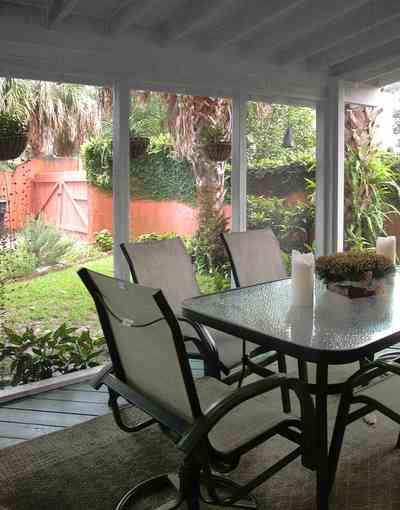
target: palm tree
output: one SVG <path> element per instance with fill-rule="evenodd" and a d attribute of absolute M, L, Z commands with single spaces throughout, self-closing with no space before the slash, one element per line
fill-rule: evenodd
<path fill-rule="evenodd" d="M 210 161 L 206 156 L 202 148 L 201 137 L 202 130 L 206 127 L 213 126 L 222 127 L 224 131 L 231 132 L 231 121 L 232 115 L 231 100 L 224 98 L 213 98 L 205 96 L 189 96 L 168 93 L 161 96 L 168 106 L 168 126 L 175 150 L 179 157 L 187 159 L 191 164 L 196 186 L 198 211 L 199 228 L 196 236 L 198 240 L 197 247 L 201 252 L 197 254 L 205 260 L 208 270 L 212 271 L 221 267 L 225 261 L 224 251 L 219 236 L 227 227 L 228 221 L 224 213 L 225 187 L 225 162 L 218 163 Z"/>
<path fill-rule="evenodd" d="M 42 155 L 45 149 L 51 147 L 58 156 L 70 156 L 76 152 L 79 146 L 88 135 L 95 133 L 99 130 L 99 104 L 94 89 L 88 86 L 71 84 L 63 84 L 51 82 L 8 79 L 0 79 L 0 110 L 10 110 L 24 116 L 29 121 L 29 144 L 33 158 Z"/>

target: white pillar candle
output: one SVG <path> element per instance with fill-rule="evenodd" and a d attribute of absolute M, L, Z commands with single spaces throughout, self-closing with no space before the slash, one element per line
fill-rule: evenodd
<path fill-rule="evenodd" d="M 292 280 L 291 284 L 292 290 L 292 304 L 296 306 L 313 306 L 314 288 L 314 257 L 312 253 L 302 254 L 296 250 L 292 250 Z"/>
<path fill-rule="evenodd" d="M 396 262 L 396 236 L 389 236 L 387 237 L 377 237 L 376 244 L 376 253 L 384 256 L 390 260 L 394 265 Z"/>

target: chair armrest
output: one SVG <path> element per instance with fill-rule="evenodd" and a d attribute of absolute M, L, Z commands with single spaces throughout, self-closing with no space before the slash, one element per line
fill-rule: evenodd
<path fill-rule="evenodd" d="M 379 360 L 375 361 L 375 365 L 388 371 L 392 372 L 397 375 L 400 375 L 400 359 L 396 359 L 389 361 Z"/>
<path fill-rule="evenodd" d="M 199 442 L 204 440 L 215 425 L 227 414 L 233 409 L 248 400 L 262 394 L 285 385 L 294 390 L 300 402 L 302 418 L 304 425 L 304 432 L 308 437 L 310 445 L 315 437 L 314 431 L 315 424 L 314 415 L 314 406 L 312 398 L 303 383 L 295 379 L 289 379 L 280 374 L 276 374 L 262 380 L 247 385 L 236 390 L 225 398 L 218 402 L 205 414 L 198 419 L 196 421 L 186 435 L 185 434 L 177 445 L 185 452 L 189 453 L 198 446 Z"/>
<path fill-rule="evenodd" d="M 400 375 L 400 357 L 390 359 L 390 357 L 384 357 L 369 361 L 350 377 L 346 382 L 346 390 L 348 393 L 352 393 L 353 389 L 358 386 L 364 386 L 369 383 L 373 379 L 383 375 L 387 372 L 391 372 Z"/>
<path fill-rule="evenodd" d="M 220 378 L 220 370 L 225 371 L 223 365 L 220 363 L 218 351 L 214 341 L 212 337 L 202 325 L 182 316 L 177 316 L 178 322 L 182 322 L 190 325 L 196 333 L 198 337 L 184 336 L 184 342 L 192 341 L 196 346 L 199 352 L 211 367 L 211 371 L 209 370 L 207 374 L 213 377 Z"/>

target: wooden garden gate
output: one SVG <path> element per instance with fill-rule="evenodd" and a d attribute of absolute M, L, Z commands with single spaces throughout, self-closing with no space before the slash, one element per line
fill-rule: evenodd
<path fill-rule="evenodd" d="M 33 198 L 35 215 L 42 215 L 47 222 L 54 224 L 66 233 L 87 240 L 88 234 L 88 197 L 86 176 L 84 172 L 72 171 L 70 172 L 50 172 L 37 175 L 34 179 Z"/>

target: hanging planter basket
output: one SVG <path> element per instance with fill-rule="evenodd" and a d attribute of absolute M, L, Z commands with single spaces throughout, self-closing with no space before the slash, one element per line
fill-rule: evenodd
<path fill-rule="evenodd" d="M 18 134 L 8 135 L 10 134 L 2 134 L 0 130 L 0 161 L 12 160 L 18 158 L 22 154 L 26 147 L 28 140 L 28 136 L 26 131 Z"/>
<path fill-rule="evenodd" d="M 131 160 L 139 159 L 143 157 L 147 151 L 148 150 L 149 142 L 150 142 L 149 138 L 143 137 L 131 137 L 130 140 L 130 156 Z"/>
<path fill-rule="evenodd" d="M 211 142 L 204 145 L 204 150 L 207 157 L 212 161 L 219 162 L 223 161 L 227 161 L 231 156 L 231 142 L 219 142 L 211 143 Z"/>

